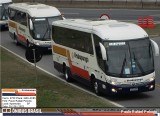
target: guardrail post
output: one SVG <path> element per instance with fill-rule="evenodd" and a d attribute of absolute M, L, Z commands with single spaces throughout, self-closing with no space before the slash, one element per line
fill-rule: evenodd
<path fill-rule="evenodd" d="M 141 0 L 142 7 L 143 9 L 143 0 Z"/>
<path fill-rule="evenodd" d="M 157 0 L 155 2 L 155 6 L 157 4 Z"/>

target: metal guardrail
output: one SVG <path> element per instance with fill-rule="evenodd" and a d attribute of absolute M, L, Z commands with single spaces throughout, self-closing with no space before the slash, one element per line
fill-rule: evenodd
<path fill-rule="evenodd" d="M 113 7 L 117 8 L 115 7 L 128 8 L 126 7 L 131 8 L 155 8 L 153 9 L 157 8 L 160 9 L 160 0 L 13 0 L 13 2 L 39 2 L 47 4 L 54 4 L 56 6 L 65 7 L 69 6 L 72 7 L 76 6 L 74 7 L 84 7 L 82 6 L 89 7 L 104 7 L 105 4 L 108 7 Z"/>
<path fill-rule="evenodd" d="M 97 1 L 102 2 L 136 2 L 143 3 L 141 2 L 145 3 L 150 2 L 151 3 L 155 3 L 160 2 L 160 0 L 12 0 L 16 2 L 17 1 L 21 2 L 19 1 L 23 2 L 24 1 L 34 2 L 38 2 L 36 1 L 41 2 L 54 2 L 59 1 L 57 2 L 67 1 L 69 2 L 74 1 L 72 2 L 76 1 L 89 2 L 97 2 L 95 1 L 99 2 Z"/>

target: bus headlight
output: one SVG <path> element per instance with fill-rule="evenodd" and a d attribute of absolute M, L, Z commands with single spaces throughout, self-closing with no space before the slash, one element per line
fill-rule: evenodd
<path fill-rule="evenodd" d="M 120 85 L 121 83 L 122 82 L 117 82 L 117 80 L 112 80 L 109 82 L 113 85 Z"/>
<path fill-rule="evenodd" d="M 150 82 L 156 79 L 154 78 L 156 77 L 151 77 L 149 80 Z"/>
<path fill-rule="evenodd" d="M 150 78 L 145 81 L 147 82 L 151 82 L 155 80 L 155 79 L 154 75 L 153 77 L 150 77 Z"/>
<path fill-rule="evenodd" d="M 111 81 L 112 86 L 113 85 L 116 85 L 116 82 L 115 81 Z"/>
<path fill-rule="evenodd" d="M 113 88 L 110 90 L 114 93 L 117 93 L 117 90 L 114 88 Z"/>

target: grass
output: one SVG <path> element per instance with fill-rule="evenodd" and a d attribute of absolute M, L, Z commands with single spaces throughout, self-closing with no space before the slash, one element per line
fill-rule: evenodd
<path fill-rule="evenodd" d="M 156 35 L 160 36 L 160 24 L 156 24 L 156 27 L 154 28 L 145 28 L 145 30 L 150 36 L 155 35 Z"/>
<path fill-rule="evenodd" d="M 38 74 L 37 91 L 37 106 L 40 107 L 116 107 L 111 104 L 95 96 L 89 94 L 73 87 L 72 87 L 65 83 L 38 70 Z M 35 88 L 36 82 L 36 77 L 34 69 L 34 67 L 28 64 L 7 51 L 1 48 L 0 56 L 1 60 L 1 88 Z"/>

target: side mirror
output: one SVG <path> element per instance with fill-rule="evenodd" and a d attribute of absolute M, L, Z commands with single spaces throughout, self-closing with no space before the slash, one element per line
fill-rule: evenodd
<path fill-rule="evenodd" d="M 102 43 L 99 43 L 100 49 L 102 54 L 102 58 L 103 60 L 107 60 L 106 50 Z"/>
<path fill-rule="evenodd" d="M 154 47 L 155 55 L 155 56 L 159 56 L 159 47 L 157 43 L 153 40 L 151 38 L 151 42 Z"/>
<path fill-rule="evenodd" d="M 33 30 L 33 23 L 31 19 L 29 19 L 29 22 L 30 30 Z"/>

